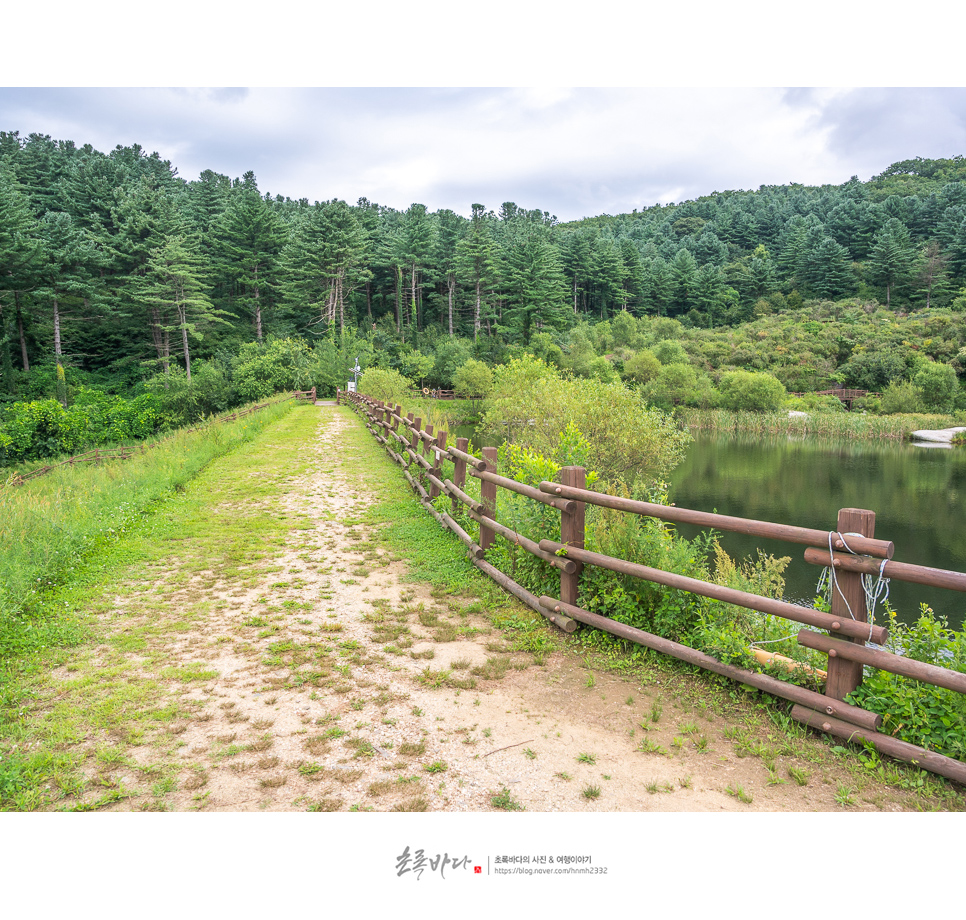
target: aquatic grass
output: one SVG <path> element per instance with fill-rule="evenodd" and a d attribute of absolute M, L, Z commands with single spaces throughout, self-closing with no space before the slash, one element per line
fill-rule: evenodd
<path fill-rule="evenodd" d="M 932 429 L 954 427 L 958 422 L 953 416 L 928 414 L 865 415 L 858 412 L 811 412 L 804 416 L 789 417 L 787 412 L 763 413 L 717 409 L 709 410 L 682 408 L 677 413 L 683 426 L 693 431 L 752 434 L 761 436 L 774 435 L 789 435 L 852 439 L 901 441 L 908 439 L 912 431 L 919 429 Z"/>

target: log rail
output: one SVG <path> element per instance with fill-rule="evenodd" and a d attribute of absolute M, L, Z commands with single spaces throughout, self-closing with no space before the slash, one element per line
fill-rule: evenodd
<path fill-rule="evenodd" d="M 497 474 L 497 449 L 482 448 L 483 458 L 468 453 L 466 438 L 448 446 L 446 432 L 423 429 L 421 419 L 361 394 L 338 391 L 337 402 L 345 402 L 366 419 L 366 425 L 401 466 L 424 507 L 465 545 L 472 563 L 525 604 L 570 634 L 580 622 L 793 702 L 792 718 L 840 738 L 871 744 L 883 753 L 966 785 L 966 763 L 921 748 L 882 732 L 882 717 L 843 701 L 862 681 L 863 667 L 871 667 L 966 694 L 966 673 L 920 662 L 866 644 L 884 645 L 889 638 L 886 627 L 868 623 L 862 577 L 872 575 L 966 592 L 966 574 L 893 561 L 894 543 L 874 537 L 874 512 L 858 509 L 841 509 L 834 530 L 826 531 L 720 515 L 629 499 L 585 489 L 583 467 L 562 468 L 559 482 L 541 482 L 537 488 Z M 796 635 L 799 645 L 828 655 L 824 694 L 770 676 L 725 664 L 701 652 L 581 608 L 577 603 L 581 570 L 589 564 L 807 625 Z M 832 568 L 834 588 L 830 612 L 788 603 L 592 552 L 584 548 L 584 513 L 587 505 L 733 532 L 778 539 L 805 546 L 804 561 Z M 486 560 L 487 551 L 497 536 L 552 565 L 560 574 L 559 598 L 537 597 Z M 520 534 L 497 520 L 500 488 L 555 508 L 561 515 L 560 541 Z M 433 500 L 444 494 L 480 528 L 477 541 Z M 467 475 L 480 481 L 479 500 L 465 492 Z M 453 463 L 452 476 L 443 475 L 442 461 Z M 394 440 L 404 448 L 398 452 L 390 446 Z"/>

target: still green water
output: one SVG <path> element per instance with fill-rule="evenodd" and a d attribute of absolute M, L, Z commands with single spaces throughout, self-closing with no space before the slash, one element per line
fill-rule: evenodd
<path fill-rule="evenodd" d="M 698 435 L 681 465 L 674 471 L 670 484 L 670 500 L 681 507 L 826 530 L 835 528 L 838 509 L 847 507 L 876 511 L 875 537 L 894 541 L 896 561 L 966 572 L 966 448 L 928 448 L 905 443 L 884 445 L 862 441 L 846 443 L 804 439 L 769 439 Z M 724 533 L 720 544 L 734 557 L 754 556 L 756 549 L 793 558 L 786 572 L 786 598 L 810 602 L 821 569 L 804 563 L 802 546 Z M 922 601 L 947 618 L 951 627 L 963 628 L 966 594 L 891 581 L 889 598 L 903 621 L 914 621 Z M 682 535 L 693 536 L 694 528 L 681 528 Z"/>

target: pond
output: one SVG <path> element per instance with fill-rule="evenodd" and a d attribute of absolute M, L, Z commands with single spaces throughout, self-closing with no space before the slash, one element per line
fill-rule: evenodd
<path fill-rule="evenodd" d="M 839 508 L 865 508 L 876 512 L 875 536 L 895 542 L 894 560 L 966 572 L 966 448 L 930 448 L 908 443 L 840 442 L 812 439 L 769 439 L 697 435 L 681 465 L 674 471 L 670 484 L 670 500 L 680 507 L 825 530 L 834 529 Z M 756 550 L 793 558 L 786 572 L 786 598 L 810 604 L 821 569 L 803 562 L 804 546 L 733 534 L 722 534 L 720 545 L 734 557 L 754 556 Z M 948 618 L 950 626 L 963 628 L 966 594 L 894 581 L 890 585 L 890 601 L 904 622 L 915 621 L 921 601 Z M 696 529 L 681 527 L 681 534 L 691 537 Z"/>

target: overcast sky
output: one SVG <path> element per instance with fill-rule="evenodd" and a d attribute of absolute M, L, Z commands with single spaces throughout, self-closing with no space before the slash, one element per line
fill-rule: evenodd
<path fill-rule="evenodd" d="M 495 209 L 504 201 L 549 211 L 564 220 L 689 199 L 716 191 L 790 182 L 839 184 L 856 175 L 864 181 L 901 158 L 966 155 L 966 90 L 961 88 L 739 89 L 689 89 L 281 88 L 242 89 L 0 88 L 0 129 L 42 133 L 109 151 L 116 145 L 137 143 L 171 161 L 185 180 L 208 168 L 233 178 L 254 169 L 261 191 L 314 200 L 341 198 L 353 203 L 361 196 L 402 210 L 414 202 L 467 214 L 474 201 Z"/>
<path fill-rule="evenodd" d="M 277 0 L 256 14 L 196 0 L 168 0 L 162 15 L 122 0 L 96 0 L 94 7 L 53 0 L 43 5 L 17 4 L 5 12 L 5 30 L 12 38 L 0 59 L 0 130 L 43 133 L 103 150 L 135 143 L 168 159 L 190 181 L 206 168 L 235 178 L 252 169 L 263 192 L 313 200 L 366 198 L 402 210 L 414 202 L 467 214 L 475 201 L 496 210 L 504 200 L 550 212 L 565 220 L 684 200 L 717 191 L 791 182 L 817 184 L 869 178 L 901 158 L 966 155 L 966 89 L 947 85 L 962 81 L 960 38 L 955 28 L 932 28 L 922 40 L 909 41 L 909 28 L 888 15 L 868 16 L 866 5 L 813 0 L 807 9 L 754 0 L 724 4 L 693 0 L 686 6 L 602 2 L 571 11 L 539 0 L 488 0 L 485 8 L 428 0 L 399 4 L 375 0 L 352 7 Z M 249 89 L 157 88 L 238 85 Z"/>

